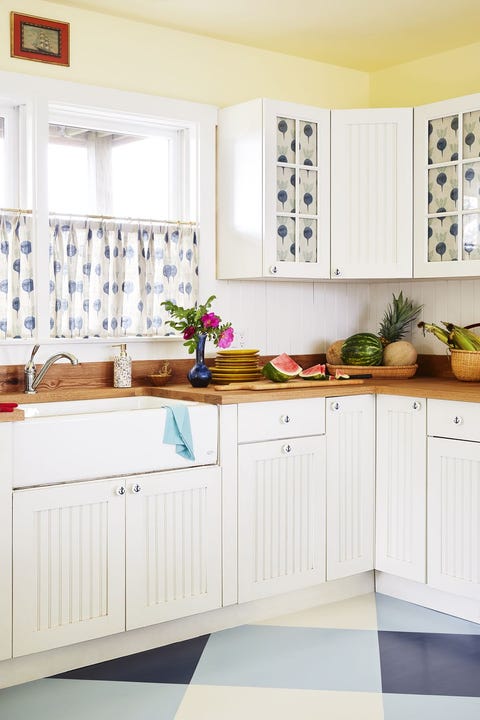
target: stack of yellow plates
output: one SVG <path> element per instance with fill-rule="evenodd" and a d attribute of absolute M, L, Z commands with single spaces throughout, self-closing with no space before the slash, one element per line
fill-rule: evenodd
<path fill-rule="evenodd" d="M 213 381 L 219 384 L 226 384 L 232 382 L 253 381 L 262 377 L 258 360 L 258 349 L 232 349 L 230 350 L 218 350 L 215 361 L 215 365 L 211 368 Z"/>

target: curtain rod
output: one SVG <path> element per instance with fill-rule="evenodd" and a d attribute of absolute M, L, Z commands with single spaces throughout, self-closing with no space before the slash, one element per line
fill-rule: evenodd
<path fill-rule="evenodd" d="M 167 220 L 142 219 L 127 217 L 89 214 L 85 215 L 70 213 L 57 213 L 52 211 L 48 213 L 49 217 L 55 217 L 71 219 L 113 220 L 122 221 L 126 221 L 136 223 L 146 223 L 164 225 L 175 225 L 198 226 L 198 222 L 194 221 L 183 221 L 179 220 L 175 221 Z M 30 214 L 34 213 L 31 209 L 9 208 L 0 208 L 0 213 Z"/>
<path fill-rule="evenodd" d="M 174 221 L 170 220 L 141 219 L 137 218 L 117 216 L 102 215 L 88 214 L 84 215 L 72 213 L 56 213 L 52 211 L 48 213 L 50 217 L 57 217 L 71 219 L 82 219 L 105 220 L 111 220 L 124 221 L 136 223 L 149 223 L 154 224 L 177 225 L 197 226 L 199 222 L 193 221 L 184 221 L 178 220 Z"/>

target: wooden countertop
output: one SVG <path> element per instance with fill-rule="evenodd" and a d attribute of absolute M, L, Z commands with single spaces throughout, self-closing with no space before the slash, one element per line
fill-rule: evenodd
<path fill-rule="evenodd" d="M 295 381 L 290 381 L 287 386 L 280 389 L 273 382 L 271 390 L 256 391 L 250 390 L 229 391 L 225 389 L 215 389 L 214 385 L 206 388 L 192 388 L 188 383 L 169 384 L 163 387 L 141 386 L 126 389 L 102 388 L 73 388 L 40 390 L 31 396 L 21 393 L 1 393 L 1 399 L 5 402 L 16 402 L 20 404 L 87 399 L 149 395 L 161 397 L 221 405 L 304 398 L 325 397 L 363 394 L 367 393 L 384 394 L 474 402 L 480 402 L 480 383 L 461 382 L 454 379 L 426 377 L 416 377 L 405 380 L 378 378 L 366 380 L 356 384 L 343 383 L 334 385 L 327 382 L 313 382 L 311 387 L 295 387 Z M 19 413 L 1 413 L 1 421 L 14 421 L 22 419 Z"/>

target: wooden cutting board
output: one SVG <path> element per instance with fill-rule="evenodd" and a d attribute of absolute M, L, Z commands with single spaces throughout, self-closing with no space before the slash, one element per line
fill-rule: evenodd
<path fill-rule="evenodd" d="M 214 385 L 215 390 L 224 391 L 233 391 L 252 390 L 256 391 L 267 390 L 293 390 L 299 388 L 308 388 L 313 389 L 319 386 L 325 387 L 350 384 L 362 384 L 366 381 L 360 379 L 330 380 L 329 381 L 321 380 L 310 380 L 295 379 L 285 382 L 262 381 L 246 382 L 235 382 L 223 385 Z"/>

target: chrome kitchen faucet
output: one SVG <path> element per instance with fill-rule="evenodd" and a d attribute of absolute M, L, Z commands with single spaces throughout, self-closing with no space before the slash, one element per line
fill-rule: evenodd
<path fill-rule="evenodd" d="M 30 358 L 24 369 L 25 385 L 24 392 L 28 394 L 34 394 L 38 385 L 42 380 L 49 369 L 56 361 L 62 358 L 68 359 L 72 365 L 78 365 L 78 359 L 72 354 L 65 352 L 61 352 L 54 355 L 47 359 L 38 373 L 36 373 L 36 369 L 34 361 L 34 357 L 40 347 L 37 343 L 33 348 Z"/>

